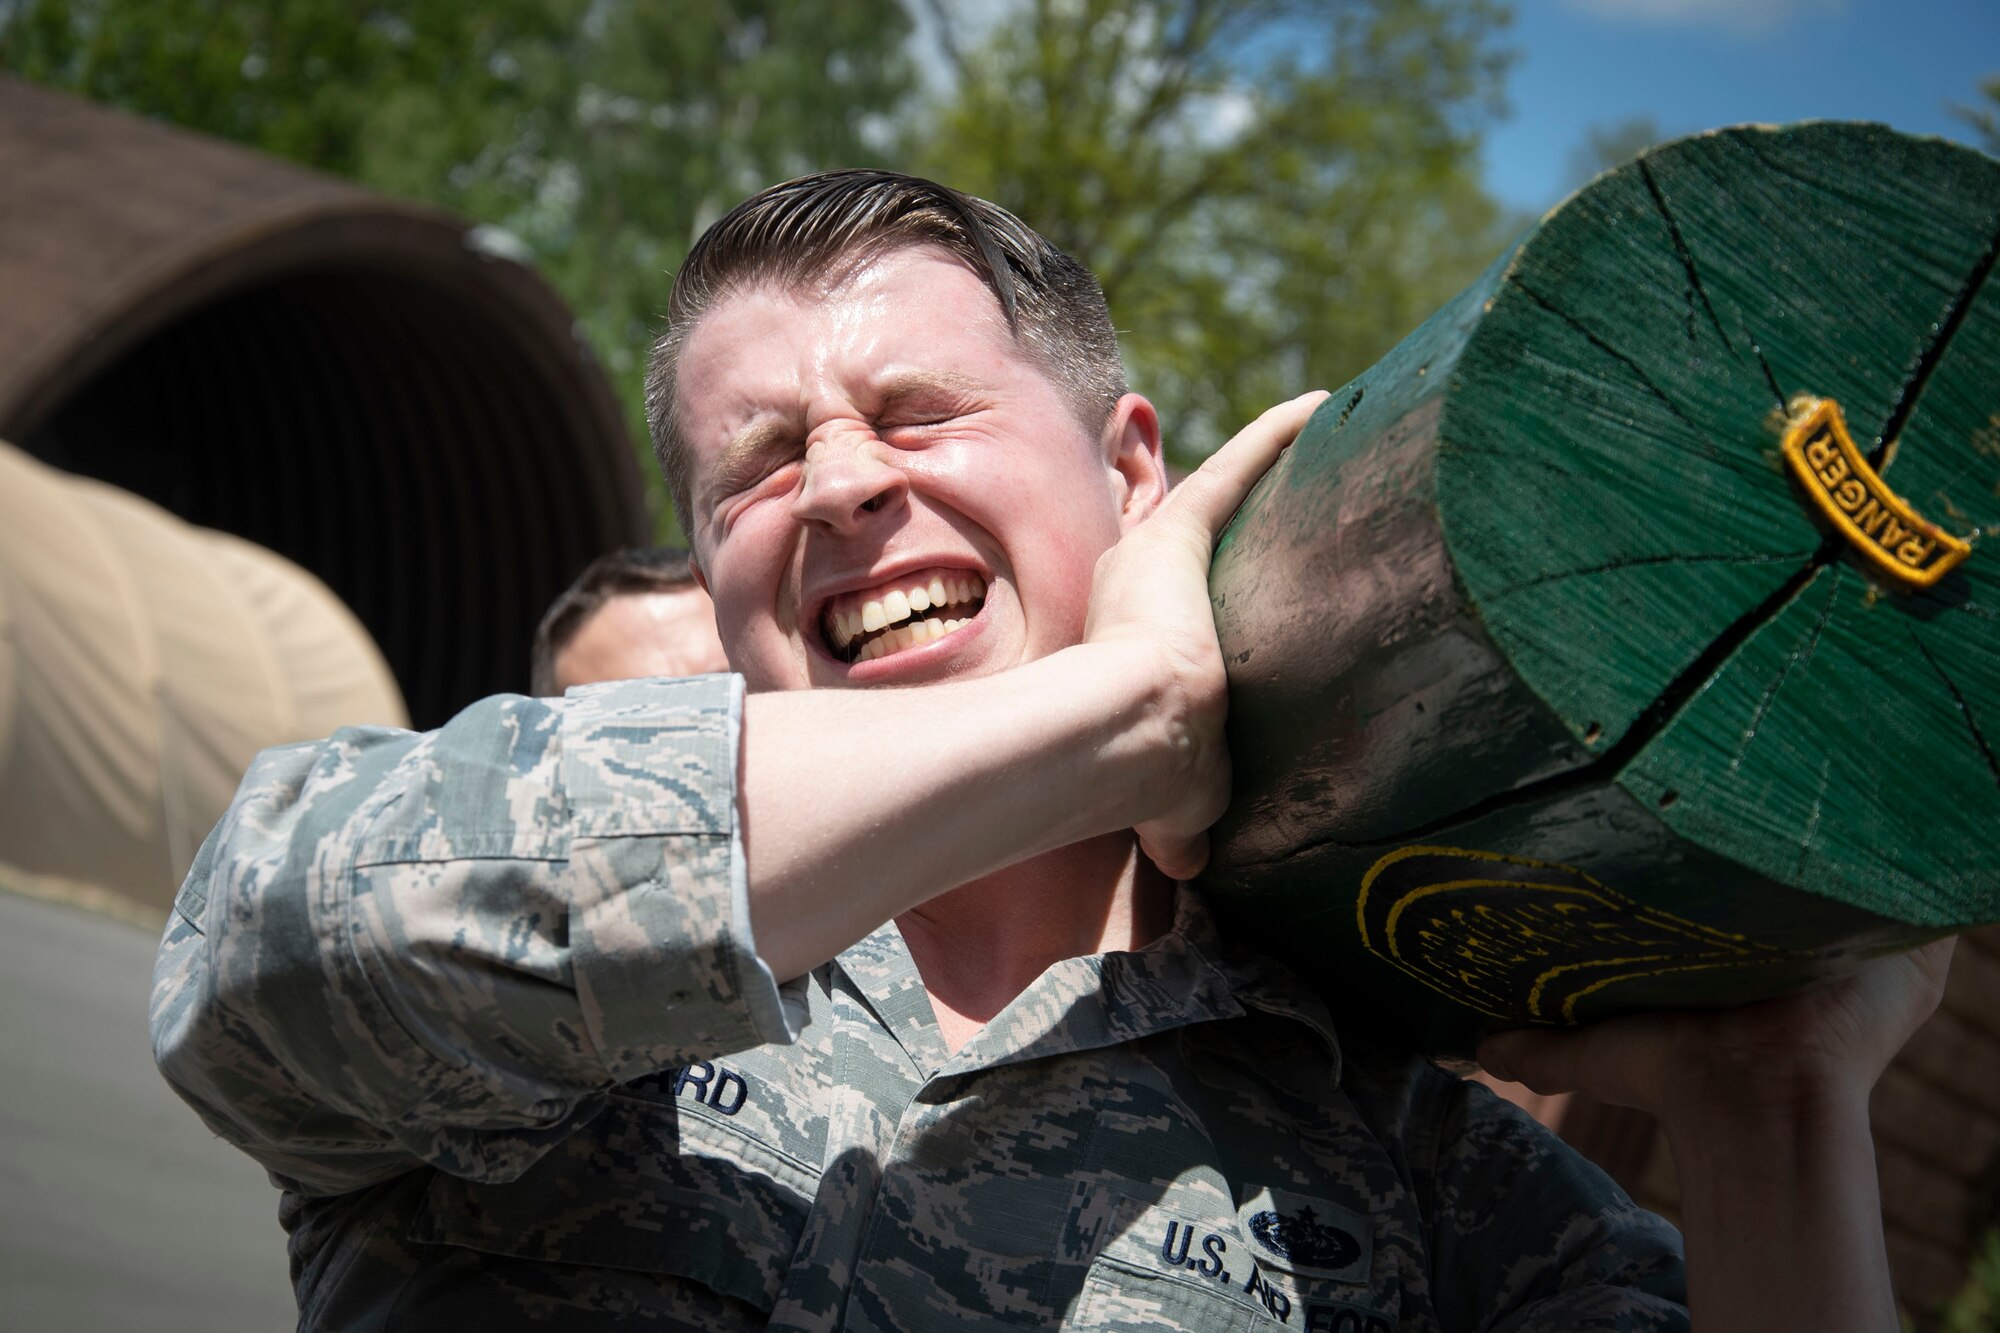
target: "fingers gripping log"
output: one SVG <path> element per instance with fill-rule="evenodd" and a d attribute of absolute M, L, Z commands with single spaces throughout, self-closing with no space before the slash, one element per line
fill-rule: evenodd
<path fill-rule="evenodd" d="M 1204 883 L 1238 928 L 1430 1050 L 1467 1050 L 1483 1029 L 1527 1023 L 1571 1024 L 1639 1008 L 1735 1003 L 1795 988 L 1879 954 L 2000 917 L 2000 281 L 1989 281 L 2000 239 L 2000 164 L 1970 150 L 1857 124 L 1723 131 L 1667 145 L 1598 180 L 1544 219 L 1479 281 L 1323 406 L 1220 539 L 1210 586 L 1230 679 L 1235 790 Z"/>

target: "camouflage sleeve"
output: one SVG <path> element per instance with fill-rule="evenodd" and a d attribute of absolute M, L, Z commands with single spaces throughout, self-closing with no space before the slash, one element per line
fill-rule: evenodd
<path fill-rule="evenodd" d="M 288 1187 L 315 1194 L 349 1191 L 426 1163 L 473 1180 L 510 1180 L 598 1108 L 609 1086 L 657 1070 L 796 1036 L 803 991 L 779 992 L 751 943 L 735 795 L 742 680 L 717 675 L 675 682 L 624 682 L 549 701 L 503 696 L 478 703 L 432 734 L 348 728 L 324 742 L 270 750 L 255 762 L 180 891 L 157 964 L 150 1013 L 155 1055 L 166 1078 L 215 1131 L 256 1157 Z"/>
<path fill-rule="evenodd" d="M 1625 1333 L 1687 1329 L 1684 1257 L 1679 1233 L 1665 1220 L 1633 1203 L 1604 1173 L 1523 1112 L 1476 1083 L 1455 1080 L 1431 1174 L 1435 1293 L 1445 1329 L 1517 1333 L 1572 1333 L 1579 1329 Z"/>

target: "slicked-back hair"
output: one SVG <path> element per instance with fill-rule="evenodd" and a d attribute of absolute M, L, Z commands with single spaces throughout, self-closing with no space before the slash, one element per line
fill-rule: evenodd
<path fill-rule="evenodd" d="M 549 607 L 536 629 L 531 651 L 531 693 L 538 698 L 561 694 L 556 686 L 555 659 L 591 616 L 615 596 L 665 592 L 697 587 L 688 562 L 690 553 L 683 547 L 658 546 L 621 549 L 595 559 Z"/>
<path fill-rule="evenodd" d="M 745 201 L 705 231 L 680 267 L 669 297 L 666 328 L 653 350 L 646 382 L 647 417 L 654 448 L 684 533 L 692 537 L 689 462 L 678 416 L 677 369 L 687 338 L 704 313 L 733 291 L 767 282 L 792 291 L 806 288 L 856 258 L 909 246 L 935 246 L 965 262 L 991 290 L 1017 342 L 1060 390 L 1087 431 L 1099 431 L 1126 390 L 1122 363 L 1103 293 L 1092 273 L 1005 209 L 927 180 L 884 170 L 852 169 L 819 173 L 771 187 Z"/>

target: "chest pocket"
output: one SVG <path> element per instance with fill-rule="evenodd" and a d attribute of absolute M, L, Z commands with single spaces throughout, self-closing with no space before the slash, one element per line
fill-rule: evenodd
<path fill-rule="evenodd" d="M 814 1168 L 727 1121 L 644 1089 L 614 1091 L 602 1113 L 549 1152 L 518 1180 L 504 1185 L 479 1184 L 439 1174 L 411 1231 L 412 1240 L 549 1265 L 621 1270 L 684 1279 L 762 1311 L 771 1310 L 798 1243 L 816 1183 Z M 562 1286 L 560 1275 L 544 1273 L 542 1280 Z"/>
<path fill-rule="evenodd" d="M 1299 1327 L 1284 1295 L 1266 1290 L 1260 1270 L 1237 1234 L 1231 1218 L 1212 1209 L 1178 1206 L 1171 1194 L 1156 1202 L 1133 1198 L 1122 1200 L 1116 1208 L 1105 1244 L 1087 1271 L 1072 1318 L 1076 1326 L 1119 1333 L 1161 1333 L 1166 1330 L 1218 1330 L 1239 1333 Z"/>

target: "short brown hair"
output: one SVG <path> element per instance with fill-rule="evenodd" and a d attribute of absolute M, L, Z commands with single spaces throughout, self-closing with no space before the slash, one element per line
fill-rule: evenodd
<path fill-rule="evenodd" d="M 550 606 L 537 627 L 531 650 L 531 693 L 538 697 L 557 696 L 555 658 L 593 614 L 612 598 L 623 595 L 664 592 L 695 586 L 687 548 L 661 546 L 620 549 L 594 560 Z"/>
<path fill-rule="evenodd" d="M 677 416 L 677 371 L 685 340 L 702 315 L 721 298 L 742 286 L 769 281 L 796 288 L 823 277 L 844 259 L 870 250 L 933 245 L 963 260 L 993 292 L 1016 338 L 1062 391 L 1086 429 L 1097 430 L 1110 415 L 1126 388 L 1117 342 L 1102 291 L 1091 272 L 1001 207 L 927 180 L 884 170 L 849 169 L 803 177 L 767 189 L 745 201 L 703 233 L 680 268 L 670 293 L 665 331 L 655 345 L 646 381 L 647 418 L 654 448 L 684 533 L 692 538 L 688 462 Z"/>

